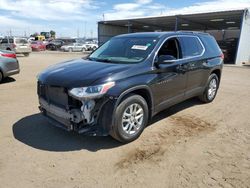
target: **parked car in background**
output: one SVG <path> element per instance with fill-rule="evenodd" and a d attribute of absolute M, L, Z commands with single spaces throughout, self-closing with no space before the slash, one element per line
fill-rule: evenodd
<path fill-rule="evenodd" d="M 16 74 L 18 74 L 20 72 L 18 60 L 17 61 L 15 52 L 7 50 L 0 50 L 0 82 L 6 77 Z"/>
<path fill-rule="evenodd" d="M 97 49 L 98 48 L 98 44 L 94 43 L 86 43 L 86 47 L 88 51 L 93 51 Z"/>
<path fill-rule="evenodd" d="M 5 37 L 5 38 L 1 40 L 0 47 L 0 49 L 4 50 L 8 50 L 13 51 L 17 54 L 22 54 L 28 57 L 32 50 L 28 41 L 26 38 L 16 37 Z"/>
<path fill-rule="evenodd" d="M 31 44 L 32 51 L 42 51 L 46 50 L 46 45 L 41 41 L 32 41 Z"/>
<path fill-rule="evenodd" d="M 72 43 L 74 44 L 63 45 L 61 48 L 62 51 L 74 52 L 78 52 L 83 51 L 81 52 L 87 51 L 87 47 L 88 48 L 86 44 L 78 43 Z"/>
<path fill-rule="evenodd" d="M 46 49 L 49 50 L 57 50 L 61 48 L 61 46 L 65 43 L 61 40 L 54 40 L 50 41 L 46 46 Z"/>
<path fill-rule="evenodd" d="M 138 138 L 153 116 L 165 109 L 192 97 L 198 97 L 203 103 L 210 103 L 215 99 L 220 83 L 221 74 L 223 65 L 223 54 L 216 41 L 211 35 L 205 33 L 191 32 L 148 32 L 146 33 L 135 33 L 122 35 L 114 37 L 108 41 L 85 59 L 76 59 L 55 65 L 42 72 L 38 77 L 38 93 L 41 113 L 54 125 L 65 129 L 69 131 L 75 131 L 89 135 L 109 135 L 118 140 L 125 143 L 130 142 Z"/>
<path fill-rule="evenodd" d="M 65 45 L 75 43 L 77 43 L 76 39 L 72 38 L 58 38 L 55 40 L 59 40 L 63 41 L 64 46 Z"/>

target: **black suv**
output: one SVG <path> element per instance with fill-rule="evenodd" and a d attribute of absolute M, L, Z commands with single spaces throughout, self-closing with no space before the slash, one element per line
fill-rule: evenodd
<path fill-rule="evenodd" d="M 208 34 L 204 33 L 186 32 L 151 32 L 147 33 L 139 33 L 127 34 L 114 37 L 100 47 L 85 59 L 77 59 L 58 64 L 50 67 L 38 76 L 38 91 L 40 107 L 41 112 L 55 125 L 63 128 L 67 130 L 72 130 L 89 135 L 110 135 L 114 138 L 122 142 L 129 142 L 135 140 L 140 135 L 150 119 L 159 112 L 173 105 L 189 98 L 198 96 L 203 102 L 208 103 L 214 100 L 219 86 L 224 57 L 214 38 Z"/>

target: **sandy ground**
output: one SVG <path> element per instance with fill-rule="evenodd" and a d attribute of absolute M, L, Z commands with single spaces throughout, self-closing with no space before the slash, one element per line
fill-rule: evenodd
<path fill-rule="evenodd" d="M 250 187 L 250 68 L 224 67 L 221 85 L 218 95 L 213 103 L 204 105 L 195 99 L 189 100 L 173 107 L 156 116 L 137 141 L 123 146 L 110 137 L 88 137 L 66 132 L 47 123 L 45 119 L 40 115 L 37 107 L 38 103 L 36 92 L 36 76 L 41 70 L 54 63 L 69 59 L 81 57 L 83 54 L 65 53 L 34 53 L 27 57 L 19 57 L 22 72 L 0 85 L 0 187 L 17 187 L 34 188 L 47 187 L 51 188 L 60 187 L 65 188 L 72 187 L 76 188 L 81 187 L 227 187 Z"/>

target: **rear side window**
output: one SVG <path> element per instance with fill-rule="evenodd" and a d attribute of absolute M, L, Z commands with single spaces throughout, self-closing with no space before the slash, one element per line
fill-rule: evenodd
<path fill-rule="evenodd" d="M 6 38 L 5 38 L 0 42 L 3 44 L 4 44 L 8 43 L 8 39 Z M 13 43 L 13 39 L 11 38 L 9 38 L 9 43 Z"/>
<path fill-rule="evenodd" d="M 206 51 L 209 55 L 210 56 L 217 56 L 221 54 L 222 53 L 220 48 L 215 39 L 215 38 L 209 35 L 205 35 L 200 37 L 204 45 L 205 45 Z"/>
<path fill-rule="evenodd" d="M 7 43 L 8 43 L 8 40 L 6 38 L 1 41 L 2 44 Z"/>
<path fill-rule="evenodd" d="M 20 44 L 27 44 L 28 42 L 26 39 L 18 38 L 16 40 L 15 38 L 15 43 Z"/>
<path fill-rule="evenodd" d="M 204 49 L 202 45 L 201 44 L 201 43 L 197 37 L 190 36 L 186 37 L 188 36 L 183 36 L 179 38 L 182 52 L 182 58 L 186 58 L 196 56 L 201 55 Z"/>

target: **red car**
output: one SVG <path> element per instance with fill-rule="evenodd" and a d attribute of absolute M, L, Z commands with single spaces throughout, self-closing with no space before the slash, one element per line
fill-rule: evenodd
<path fill-rule="evenodd" d="M 32 51 L 42 51 L 46 50 L 46 45 L 41 41 L 32 41 L 31 44 Z"/>

